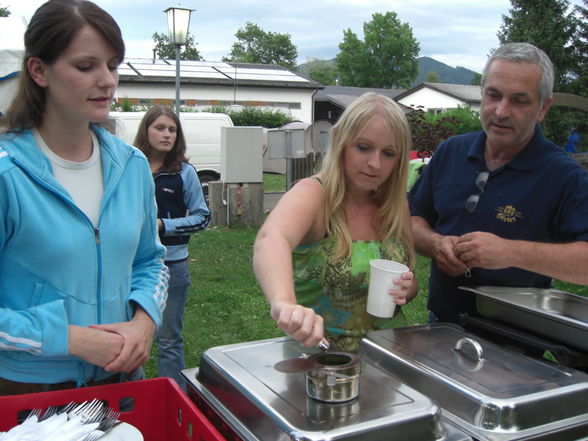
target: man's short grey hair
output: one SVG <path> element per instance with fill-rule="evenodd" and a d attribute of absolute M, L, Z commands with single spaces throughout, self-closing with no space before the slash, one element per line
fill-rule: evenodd
<path fill-rule="evenodd" d="M 488 71 L 492 62 L 498 58 L 518 62 L 524 62 L 536 64 L 542 70 L 542 75 L 539 87 L 539 95 L 542 104 L 553 95 L 554 71 L 552 62 L 544 51 L 529 43 L 521 42 L 516 43 L 506 43 L 495 50 L 487 61 L 483 72 L 481 84 L 484 85 Z"/>

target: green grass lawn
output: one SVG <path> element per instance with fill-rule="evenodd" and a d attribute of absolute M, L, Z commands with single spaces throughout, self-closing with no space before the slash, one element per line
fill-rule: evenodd
<path fill-rule="evenodd" d="M 185 313 L 184 328 L 184 346 L 186 357 L 186 366 L 190 368 L 198 365 L 201 353 L 211 347 L 235 343 L 276 337 L 284 335 L 269 315 L 269 307 L 256 281 L 252 268 L 252 250 L 257 228 L 245 227 L 228 228 L 222 227 L 213 227 L 192 237 L 190 243 L 190 268 L 192 283 Z M 409 324 L 425 323 L 428 315 L 426 308 L 426 296 L 428 285 L 429 259 L 417 255 L 416 275 L 419 283 L 419 295 L 403 309 Z M 588 287 L 573 285 L 556 281 L 553 287 L 566 291 L 588 296 Z M 153 377 L 157 375 L 155 347 L 152 356 L 144 368 L 148 377 Z"/>
<path fill-rule="evenodd" d="M 265 192 L 282 192 L 286 190 L 286 176 L 284 175 L 273 173 L 263 173 L 263 183 Z"/>

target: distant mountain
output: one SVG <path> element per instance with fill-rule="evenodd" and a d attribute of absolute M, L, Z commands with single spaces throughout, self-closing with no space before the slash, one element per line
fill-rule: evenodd
<path fill-rule="evenodd" d="M 455 68 L 452 67 L 429 57 L 418 57 L 418 74 L 412 86 L 425 82 L 425 78 L 428 73 L 433 71 L 438 73 L 440 78 L 441 83 L 469 85 L 476 72 L 459 66 Z M 304 63 L 297 66 L 297 72 L 304 77 L 309 78 L 308 71 L 308 63 Z M 336 60 L 326 60 L 326 61 L 334 64 Z"/>
<path fill-rule="evenodd" d="M 441 83 L 455 84 L 470 85 L 472 79 L 476 72 L 459 66 L 455 68 L 452 67 L 429 57 L 419 57 L 418 61 L 419 65 L 419 69 L 418 74 L 413 86 L 420 83 L 425 82 L 426 75 L 430 72 L 437 72 L 439 75 Z"/>

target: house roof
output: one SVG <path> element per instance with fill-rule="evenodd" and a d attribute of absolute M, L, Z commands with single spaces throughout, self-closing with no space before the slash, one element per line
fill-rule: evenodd
<path fill-rule="evenodd" d="M 435 90 L 470 104 L 474 103 L 477 104 L 481 102 L 481 86 L 448 84 L 442 83 L 422 83 L 396 96 L 396 100 L 401 99 L 425 87 Z M 554 106 L 564 106 L 579 109 L 588 112 L 588 98 L 573 94 L 568 93 L 554 92 L 553 95 L 554 100 L 553 103 Z"/>
<path fill-rule="evenodd" d="M 588 98 L 568 93 L 558 93 L 556 92 L 552 94 L 554 99 L 553 104 L 555 106 L 561 106 L 570 107 L 582 110 L 588 113 Z"/>
<path fill-rule="evenodd" d="M 180 77 L 183 84 L 209 84 L 234 86 L 236 82 L 240 86 L 263 87 L 277 87 L 311 89 L 320 89 L 324 87 L 317 82 L 304 78 L 282 66 L 261 64 L 196 61 L 188 60 L 180 60 Z M 175 83 L 176 69 L 176 60 L 137 58 L 128 58 L 118 67 L 120 82 L 161 83 Z"/>
<path fill-rule="evenodd" d="M 411 89 L 405 91 L 397 96 L 395 100 L 399 100 L 416 92 L 424 88 L 428 88 L 452 97 L 454 98 L 470 104 L 475 103 L 480 103 L 481 99 L 481 87 L 477 85 L 464 85 L 441 83 L 427 83 L 421 83 Z"/>
<path fill-rule="evenodd" d="M 316 101 L 330 102 L 344 109 L 356 98 L 365 93 L 372 92 L 387 96 L 394 100 L 396 96 L 403 92 L 402 90 L 392 89 L 370 88 L 339 86 L 324 86 L 324 89 L 318 91 L 314 99 Z"/>

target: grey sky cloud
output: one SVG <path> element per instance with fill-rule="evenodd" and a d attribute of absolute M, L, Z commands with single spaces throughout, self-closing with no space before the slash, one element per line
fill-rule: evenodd
<path fill-rule="evenodd" d="M 185 0 L 180 2 L 181 7 L 194 9 L 190 25 L 190 32 L 196 40 L 198 50 L 206 60 L 217 61 L 228 54 L 235 39 L 235 32 L 249 21 L 255 23 L 266 31 L 291 34 L 292 42 L 298 47 L 299 63 L 311 57 L 330 59 L 335 57 L 339 50 L 337 45 L 343 40 L 343 30 L 350 29 L 363 39 L 363 22 L 370 21 L 374 13 L 396 12 L 401 22 L 408 23 L 420 45 L 420 56 L 429 56 L 452 66 L 461 66 L 480 72 L 490 51 L 498 46 L 497 33 L 502 22 L 502 15 L 508 13 L 510 0 L 299 0 L 293 1 L 241 0 Z M 153 45 L 152 32 L 167 33 L 164 9 L 177 5 L 176 0 L 96 0 L 97 4 L 109 12 L 118 22 L 123 32 L 129 57 L 151 57 Z M 0 0 L 0 5 L 7 7 L 15 15 L 21 15 L 28 19 L 43 2 L 38 0 Z M 580 4 L 582 0 L 572 0 L 571 4 Z"/>

